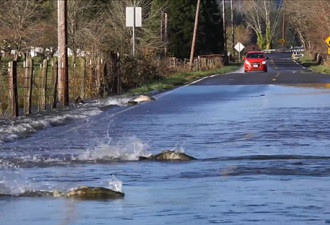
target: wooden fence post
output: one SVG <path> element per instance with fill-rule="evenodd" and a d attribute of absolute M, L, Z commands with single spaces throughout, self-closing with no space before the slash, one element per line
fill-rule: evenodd
<path fill-rule="evenodd" d="M 102 88 L 103 86 L 102 91 L 102 96 L 105 97 L 106 95 L 106 76 L 105 78 L 106 71 L 106 67 L 105 60 L 101 59 L 101 72 Z"/>
<path fill-rule="evenodd" d="M 96 70 L 95 68 L 96 72 L 95 70 L 96 74 L 96 93 L 99 98 L 101 95 L 100 96 L 101 92 L 101 58 L 99 57 L 97 57 L 96 62 Z"/>
<path fill-rule="evenodd" d="M 16 61 L 12 61 L 8 63 L 8 81 L 9 99 L 9 111 L 11 116 L 16 117 L 17 117 L 19 113 L 18 110 L 18 105 L 17 78 L 17 63 Z"/>
<path fill-rule="evenodd" d="M 51 105 L 52 109 L 56 108 L 57 104 L 57 94 L 58 78 L 58 63 L 56 60 L 52 62 L 52 72 L 53 88 L 53 93 L 52 91 L 53 100 Z"/>
<path fill-rule="evenodd" d="M 24 86 L 24 114 L 31 114 L 32 93 L 32 89 L 33 71 L 33 61 L 31 58 L 27 58 L 25 62 L 25 66 L 24 71 L 25 69 Z"/>
<path fill-rule="evenodd" d="M 89 63 L 89 97 L 93 97 L 95 96 L 93 92 L 93 91 L 95 87 L 94 76 L 94 71 L 95 71 L 93 67 L 92 61 L 90 58 Z"/>
<path fill-rule="evenodd" d="M 118 52 L 116 55 L 116 64 L 115 66 L 117 78 L 117 93 L 120 94 L 121 94 L 122 90 L 121 85 L 121 70 L 120 59 L 120 55 Z"/>
<path fill-rule="evenodd" d="M 85 92 L 86 80 L 85 82 L 87 72 L 86 67 L 86 61 L 87 59 L 82 57 L 81 60 L 82 70 L 81 85 L 80 95 L 83 100 L 85 97 Z"/>
<path fill-rule="evenodd" d="M 41 73 L 41 87 L 40 96 L 40 100 L 39 105 L 40 103 L 39 109 L 42 110 L 46 110 L 46 99 L 47 81 L 47 75 L 48 65 L 48 61 L 49 60 L 45 59 L 43 61 Z"/>

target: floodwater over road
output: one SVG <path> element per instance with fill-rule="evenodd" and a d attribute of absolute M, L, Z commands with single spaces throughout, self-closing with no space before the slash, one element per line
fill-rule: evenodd
<path fill-rule="evenodd" d="M 26 118 L 13 122 L 3 121 L 0 148 L 0 193 L 16 194 L 26 190 L 64 190 L 81 185 L 111 187 L 122 182 L 123 199 L 100 201 L 83 201 L 65 198 L 0 197 L 0 225 L 36 224 L 46 225 L 83 224 L 151 224 L 275 224 L 330 224 L 330 130 L 328 124 L 330 104 L 330 89 L 321 84 L 287 85 L 259 84 L 255 85 L 234 85 L 212 84 L 205 81 L 159 94 L 157 100 L 134 106 L 124 106 L 119 99 L 111 99 L 59 113 L 57 116 Z M 157 153 L 165 149 L 182 151 L 198 160 L 183 162 L 138 161 L 138 156 Z"/>

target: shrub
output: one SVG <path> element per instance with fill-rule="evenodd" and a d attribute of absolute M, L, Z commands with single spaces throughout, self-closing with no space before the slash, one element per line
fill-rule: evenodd
<path fill-rule="evenodd" d="M 158 67 L 157 67 L 155 62 L 146 58 L 142 57 L 137 57 L 125 56 L 122 60 L 122 85 L 124 89 L 126 89 L 135 88 L 140 86 L 153 80 L 156 80 L 162 78 L 159 74 Z"/>

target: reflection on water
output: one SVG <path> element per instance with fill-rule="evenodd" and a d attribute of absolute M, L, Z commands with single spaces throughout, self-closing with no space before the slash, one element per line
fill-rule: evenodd
<path fill-rule="evenodd" d="M 249 86 L 200 86 L 196 85 L 174 90 L 159 96 L 156 101 L 131 107 L 108 108 L 95 114 L 76 120 L 70 120 L 59 126 L 42 129 L 26 138 L 0 143 L 0 192 L 13 193 L 25 190 L 51 190 L 55 188 L 64 190 L 81 185 L 121 188 L 125 195 L 125 199 L 102 201 L 80 201 L 69 199 L 37 198 L 0 198 L 0 225 L 33 224 L 186 224 L 213 224 L 217 223 L 236 224 L 323 224 L 330 221 L 330 155 L 328 150 L 330 146 L 330 131 L 328 127 L 330 93 L 328 89 L 302 86 L 265 86 L 261 85 Z M 138 156 L 158 153 L 164 149 L 181 150 L 199 160 L 185 162 L 169 162 L 139 161 Z"/>
<path fill-rule="evenodd" d="M 330 88 L 330 83 L 304 83 L 302 84 L 289 84 L 288 86 L 300 87 L 307 88 Z"/>

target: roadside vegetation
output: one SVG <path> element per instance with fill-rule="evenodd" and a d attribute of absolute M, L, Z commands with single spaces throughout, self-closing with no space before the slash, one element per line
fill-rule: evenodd
<path fill-rule="evenodd" d="M 205 71 L 185 72 L 177 72 L 169 75 L 161 79 L 157 80 L 144 84 L 140 87 L 131 89 L 128 93 L 131 94 L 136 94 L 147 93 L 154 90 L 161 91 L 172 89 L 178 86 L 190 83 L 199 79 L 210 75 L 219 74 L 224 74 L 238 69 L 240 65 L 236 64 L 231 64 L 233 65 L 227 65 L 220 68 Z"/>
<path fill-rule="evenodd" d="M 326 64 L 321 64 L 321 63 L 317 61 L 316 57 L 315 56 L 312 60 L 312 57 L 307 55 L 304 55 L 304 56 L 298 59 L 297 61 L 305 67 L 310 69 L 316 72 L 326 74 L 330 74 L 330 65 Z"/>

